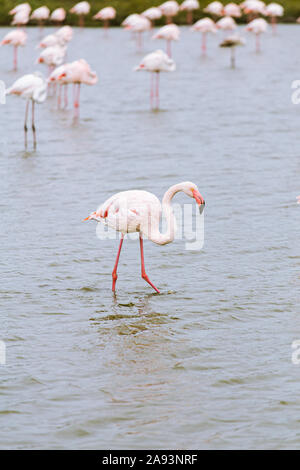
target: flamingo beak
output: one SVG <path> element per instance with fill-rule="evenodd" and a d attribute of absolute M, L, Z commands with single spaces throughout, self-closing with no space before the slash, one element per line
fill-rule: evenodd
<path fill-rule="evenodd" d="M 197 203 L 199 207 L 200 216 L 202 214 L 205 207 L 205 201 L 201 194 L 196 190 L 193 191 L 193 196 Z"/>
<path fill-rule="evenodd" d="M 84 220 L 83 218 L 83 221 L 86 221 L 94 219 L 96 215 L 96 212 L 91 213 L 88 217 L 87 216 Z"/>

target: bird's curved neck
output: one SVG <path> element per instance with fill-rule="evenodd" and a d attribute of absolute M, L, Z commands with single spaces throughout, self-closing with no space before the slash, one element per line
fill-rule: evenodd
<path fill-rule="evenodd" d="M 177 184 L 170 187 L 166 192 L 163 197 L 162 202 L 162 213 L 165 218 L 167 226 L 167 229 L 165 233 L 161 233 L 159 229 L 159 219 L 152 221 L 152 225 L 151 229 L 147 235 L 150 240 L 157 244 L 163 245 L 169 243 L 173 241 L 175 237 L 176 227 L 176 221 L 171 204 L 172 199 L 177 192 L 182 191 L 181 184 Z"/>

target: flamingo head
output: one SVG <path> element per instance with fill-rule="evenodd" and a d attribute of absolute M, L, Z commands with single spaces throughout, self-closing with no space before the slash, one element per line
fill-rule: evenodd
<path fill-rule="evenodd" d="M 194 198 L 199 207 L 199 211 L 201 215 L 203 211 L 205 206 L 205 201 L 203 197 L 200 193 L 197 186 L 193 183 L 189 182 L 187 182 L 183 184 L 183 192 L 190 197 Z"/>
<path fill-rule="evenodd" d="M 99 222 L 101 218 L 99 214 L 99 213 L 96 212 L 98 211 L 93 211 L 95 212 L 92 212 L 89 216 L 82 220 L 84 221 L 93 220 L 97 220 L 95 221 Z"/>
<path fill-rule="evenodd" d="M 43 57 L 39 57 L 37 61 L 37 63 L 44 63 L 44 58 Z"/>

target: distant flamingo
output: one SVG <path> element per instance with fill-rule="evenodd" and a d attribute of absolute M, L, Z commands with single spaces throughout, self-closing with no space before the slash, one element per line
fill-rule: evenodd
<path fill-rule="evenodd" d="M 254 18 L 258 17 L 259 14 L 264 14 L 265 12 L 265 8 L 266 6 L 264 2 L 260 0 L 245 0 L 244 2 L 240 4 L 240 7 L 243 8 L 244 13 L 247 15 L 248 19 L 249 22 L 253 20 Z"/>
<path fill-rule="evenodd" d="M 25 46 L 27 38 L 27 34 L 22 30 L 20 29 L 15 30 L 11 31 L 5 35 L 0 44 L 1 45 L 12 45 L 14 49 L 14 57 L 13 61 L 14 67 L 14 71 L 18 70 L 17 69 L 17 55 L 18 47 L 22 46 L 21 47 Z"/>
<path fill-rule="evenodd" d="M 300 195 L 298 196 L 297 197 L 297 203 L 300 204 Z"/>
<path fill-rule="evenodd" d="M 191 25 L 193 22 L 193 11 L 197 10 L 200 6 L 198 0 L 184 0 L 182 4 L 180 6 L 180 10 L 182 11 L 186 11 L 187 13 L 187 24 Z"/>
<path fill-rule="evenodd" d="M 218 17 L 223 15 L 223 6 L 221 2 L 217 1 L 213 1 L 213 2 L 207 5 L 203 10 L 206 13 L 208 13 L 214 16 L 214 17 Z"/>
<path fill-rule="evenodd" d="M 227 16 L 238 18 L 241 17 L 241 10 L 240 6 L 234 3 L 229 3 L 223 7 L 223 13 L 226 17 Z"/>
<path fill-rule="evenodd" d="M 58 82 L 62 81 L 62 83 L 67 84 L 73 84 L 74 92 L 74 117 L 77 118 L 79 117 L 79 108 L 80 88 L 81 84 L 94 85 L 98 82 L 98 78 L 96 72 L 91 71 L 90 65 L 83 59 L 81 59 L 68 64 L 67 64 L 64 72 L 57 78 Z"/>
<path fill-rule="evenodd" d="M 151 29 L 151 23 L 149 19 L 140 15 L 135 15 L 129 20 L 131 21 L 128 20 L 126 25 L 125 26 L 125 30 L 129 30 L 135 33 L 137 33 L 137 48 L 140 49 L 142 48 L 142 33 Z"/>
<path fill-rule="evenodd" d="M 19 12 L 22 11 L 26 12 L 29 17 L 31 10 L 31 5 L 30 7 L 29 3 L 21 3 L 14 7 L 13 9 L 9 11 L 9 15 L 14 15 Z"/>
<path fill-rule="evenodd" d="M 64 88 L 64 107 L 66 108 L 68 104 L 68 92 L 67 88 L 69 83 L 64 77 L 67 71 L 68 64 L 63 64 L 54 69 L 50 75 L 48 79 L 48 83 L 50 84 L 54 84 L 58 83 L 59 87 L 57 99 L 57 106 L 59 110 L 61 107 L 61 102 L 62 88 Z"/>
<path fill-rule="evenodd" d="M 159 29 L 157 33 L 153 35 L 152 39 L 164 39 L 166 40 L 167 48 L 167 53 L 170 58 L 171 56 L 171 42 L 174 41 L 179 41 L 180 31 L 177 25 L 175 24 L 168 24 Z"/>
<path fill-rule="evenodd" d="M 73 29 L 69 25 L 65 25 L 57 30 L 55 34 L 59 39 L 62 44 L 65 45 L 72 40 L 73 34 Z"/>
<path fill-rule="evenodd" d="M 255 34 L 256 38 L 256 50 L 257 54 L 261 50 L 260 43 L 260 35 L 266 31 L 268 27 L 268 23 L 262 18 L 258 18 L 253 20 L 247 25 L 246 30 Z"/>
<path fill-rule="evenodd" d="M 23 76 L 14 82 L 12 86 L 6 90 L 6 94 L 11 95 L 16 95 L 22 98 L 27 100 L 25 114 L 24 128 L 25 144 L 25 148 L 27 148 L 27 125 L 29 105 L 30 101 L 32 102 L 32 127 L 34 148 L 36 148 L 36 130 L 35 126 L 34 105 L 36 103 L 40 103 L 44 102 L 47 96 L 47 83 L 43 76 L 38 73 L 33 74 L 28 74 Z"/>
<path fill-rule="evenodd" d="M 209 33 L 215 33 L 217 32 L 217 28 L 215 22 L 210 18 L 206 17 L 204 18 L 199 20 L 195 23 L 194 24 L 191 29 L 192 31 L 201 32 L 202 34 L 202 53 L 206 55 L 206 48 L 207 50 L 206 41 L 206 34 Z"/>
<path fill-rule="evenodd" d="M 57 45 L 55 46 L 51 46 L 44 49 L 43 50 L 40 54 L 37 60 L 37 63 L 47 64 L 49 71 L 49 76 L 52 71 L 53 71 L 54 67 L 56 67 L 62 64 L 64 60 L 66 51 L 66 47 L 62 47 Z"/>
<path fill-rule="evenodd" d="M 40 28 L 42 28 L 46 20 L 49 18 L 50 12 L 49 8 L 46 6 L 42 6 L 33 11 L 30 18 L 31 20 L 35 20 L 37 21 Z"/>
<path fill-rule="evenodd" d="M 29 21 L 29 14 L 26 9 L 22 9 L 22 10 L 17 11 L 13 18 L 12 22 L 10 23 L 14 26 L 19 26 L 17 27 L 25 26 Z"/>
<path fill-rule="evenodd" d="M 176 70 L 176 65 L 174 61 L 165 53 L 161 49 L 146 55 L 138 66 L 133 70 L 138 71 L 144 70 L 150 72 L 151 72 L 151 78 L 150 99 L 151 107 L 153 110 L 154 90 L 153 74 L 157 75 L 156 76 L 156 88 L 155 93 L 156 101 L 156 105 L 155 109 L 159 109 L 159 78 L 160 72 L 172 72 Z"/>
<path fill-rule="evenodd" d="M 90 5 L 87 1 L 83 1 L 78 3 L 70 9 L 70 13 L 71 13 L 75 14 L 79 16 L 79 26 L 82 27 L 84 26 L 84 16 L 90 13 Z"/>
<path fill-rule="evenodd" d="M 58 24 L 63 23 L 66 17 L 66 12 L 64 8 L 57 8 L 51 13 L 50 17 L 50 21 L 51 21 L 56 24 Z"/>
<path fill-rule="evenodd" d="M 217 28 L 222 30 L 225 31 L 232 31 L 237 28 L 237 25 L 233 18 L 229 16 L 224 16 L 224 17 L 217 21 L 216 24 Z"/>
<path fill-rule="evenodd" d="M 175 1 L 173 0 L 169 0 L 165 2 L 158 7 L 166 18 L 166 23 L 172 23 L 172 21 L 173 17 L 177 15 L 179 11 L 179 4 Z"/>
<path fill-rule="evenodd" d="M 237 46 L 241 46 L 245 44 L 245 42 L 240 36 L 236 35 L 231 35 L 233 36 L 229 36 L 222 41 L 220 45 L 220 47 L 224 48 L 228 48 L 231 49 L 231 67 L 235 69 L 235 49 Z"/>
<path fill-rule="evenodd" d="M 278 17 L 282 17 L 284 13 L 284 9 L 283 8 L 280 4 L 275 3 L 271 3 L 267 5 L 265 9 L 265 15 L 270 17 L 271 21 L 272 29 L 274 35 L 276 33 L 277 25 L 277 19 Z"/>
<path fill-rule="evenodd" d="M 93 16 L 93 19 L 98 20 L 102 20 L 104 29 L 107 30 L 109 27 L 109 22 L 116 17 L 116 12 L 115 8 L 111 7 L 106 7 L 102 9 L 101 9 L 97 14 Z"/>
<path fill-rule="evenodd" d="M 196 185 L 191 182 L 184 182 L 171 186 L 165 193 L 161 204 L 158 198 L 153 194 L 149 192 L 140 190 L 134 190 L 119 192 L 107 200 L 94 212 L 89 215 L 85 220 L 94 220 L 102 223 L 121 233 L 121 238 L 115 264 L 112 274 L 112 291 L 115 293 L 117 277 L 117 270 L 122 246 L 125 234 L 139 232 L 139 237 L 141 260 L 141 276 L 157 293 L 161 293 L 150 280 L 145 270 L 143 241 L 143 237 L 147 238 L 158 245 L 164 245 L 173 241 L 175 236 L 176 226 L 176 220 L 171 206 L 171 202 L 175 194 L 179 192 L 183 192 L 189 197 L 194 198 L 199 207 L 200 214 L 204 211 L 205 202 Z M 165 217 L 167 222 L 167 229 L 166 233 L 161 233 L 159 229 L 161 216 L 162 212 Z"/>
<path fill-rule="evenodd" d="M 151 23 L 152 28 L 153 27 L 155 22 L 155 20 L 160 19 L 162 15 L 162 13 L 160 9 L 156 7 L 152 7 L 148 9 L 141 13 L 141 16 L 143 16 L 147 18 Z"/>

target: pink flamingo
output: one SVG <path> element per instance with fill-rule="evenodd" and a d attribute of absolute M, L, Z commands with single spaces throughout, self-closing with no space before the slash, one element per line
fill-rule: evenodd
<path fill-rule="evenodd" d="M 176 1 L 172 0 L 169 0 L 165 2 L 158 7 L 161 11 L 164 16 L 166 16 L 166 23 L 172 23 L 172 18 L 178 14 L 179 10 L 179 5 Z"/>
<path fill-rule="evenodd" d="M 14 82 L 12 86 L 6 90 L 6 94 L 11 95 L 16 95 L 22 98 L 27 100 L 25 114 L 24 128 L 25 140 L 25 148 L 27 148 L 27 123 L 29 106 L 30 100 L 32 103 L 32 128 L 33 136 L 34 148 L 36 148 L 36 133 L 34 113 L 34 107 L 35 103 L 40 103 L 44 102 L 47 96 L 47 83 L 43 76 L 38 73 L 33 74 L 28 74 L 23 76 Z"/>
<path fill-rule="evenodd" d="M 148 9 L 141 13 L 141 17 L 142 15 L 151 21 L 152 28 L 154 25 L 155 20 L 160 19 L 162 15 L 162 13 L 160 9 L 156 7 L 152 7 Z"/>
<path fill-rule="evenodd" d="M 106 7 L 102 9 L 95 15 L 93 17 L 94 20 L 102 20 L 103 22 L 103 26 L 106 31 L 108 30 L 110 20 L 113 20 L 116 16 L 116 12 L 115 8 L 111 7 Z"/>
<path fill-rule="evenodd" d="M 43 49 L 39 56 L 37 60 L 37 64 L 38 63 L 44 64 L 48 66 L 49 74 L 53 71 L 54 68 L 62 64 L 64 60 L 66 51 L 66 47 L 62 47 L 58 45 L 54 46 L 50 46 Z"/>
<path fill-rule="evenodd" d="M 260 35 L 265 32 L 266 32 L 268 27 L 268 23 L 262 18 L 257 18 L 248 23 L 246 30 L 255 34 L 256 38 L 256 50 L 257 54 L 261 50 L 260 43 Z"/>
<path fill-rule="evenodd" d="M 14 67 L 14 71 L 18 70 L 17 69 L 17 55 L 18 47 L 22 47 L 25 46 L 27 38 L 27 33 L 20 29 L 18 29 L 10 32 L 5 35 L 0 44 L 1 45 L 12 45 L 14 49 L 14 57 L 13 61 Z"/>
<path fill-rule="evenodd" d="M 24 9 L 25 10 L 20 10 L 15 14 L 11 23 L 12 25 L 17 26 L 19 27 L 24 26 L 29 22 L 29 13 Z"/>
<path fill-rule="evenodd" d="M 225 31 L 232 31 L 236 29 L 237 27 L 237 25 L 235 21 L 232 17 L 228 16 L 224 16 L 224 17 L 217 21 L 216 24 L 217 28 L 222 30 Z"/>
<path fill-rule="evenodd" d="M 159 78 L 160 72 L 172 72 L 176 70 L 176 65 L 174 61 L 165 53 L 161 49 L 146 55 L 138 66 L 133 70 L 138 71 L 144 70 L 150 72 L 151 72 L 151 81 L 150 98 L 151 108 L 154 109 L 153 106 L 154 91 L 153 74 L 157 75 L 156 76 L 156 89 L 155 93 L 156 99 L 156 106 L 155 110 L 159 108 Z"/>
<path fill-rule="evenodd" d="M 191 29 L 192 31 L 201 32 L 202 34 L 202 52 L 204 56 L 206 53 L 207 46 L 206 45 L 206 34 L 209 33 L 215 33 L 217 32 L 217 28 L 215 22 L 210 18 L 206 17 L 197 21 L 192 27 Z"/>
<path fill-rule="evenodd" d="M 125 233 L 131 233 L 138 232 L 139 236 L 141 260 L 141 276 L 157 293 L 161 293 L 150 280 L 145 270 L 143 240 L 144 236 L 153 242 L 159 245 L 164 245 L 173 241 L 175 236 L 176 222 L 171 205 L 171 201 L 176 193 L 183 192 L 189 197 L 194 198 L 199 207 L 200 214 L 204 211 L 205 202 L 196 185 L 191 182 L 184 182 L 171 186 L 165 193 L 161 204 L 158 198 L 153 194 L 149 192 L 140 190 L 135 190 L 120 192 L 116 194 L 107 200 L 99 207 L 97 211 L 91 213 L 85 220 L 94 220 L 103 223 L 108 226 L 121 233 L 121 238 L 115 264 L 112 273 L 112 291 L 115 292 L 117 277 L 117 271 L 121 249 L 123 244 Z M 161 215 L 163 213 L 167 222 L 167 229 L 166 233 L 161 233 L 159 228 Z"/>
<path fill-rule="evenodd" d="M 74 117 L 77 119 L 79 116 L 79 108 L 80 88 L 81 84 L 94 85 L 98 82 L 98 78 L 96 72 L 91 71 L 90 65 L 83 59 L 81 59 L 68 64 L 67 64 L 64 72 L 57 77 L 57 81 L 66 84 L 73 84 L 74 94 Z"/>
<path fill-rule="evenodd" d="M 198 9 L 199 9 L 200 6 L 198 0 L 184 0 L 182 4 L 180 6 L 180 10 L 182 11 L 186 11 L 187 13 L 187 24 L 191 25 L 193 22 L 193 12 Z"/>
<path fill-rule="evenodd" d="M 51 21 L 56 24 L 59 24 L 63 23 L 66 17 L 66 12 L 64 8 L 57 8 L 51 13 L 50 17 L 50 21 Z"/>
<path fill-rule="evenodd" d="M 215 17 L 218 17 L 223 16 L 223 6 L 221 2 L 217 1 L 213 1 L 204 8 L 203 11 L 212 15 Z"/>
<path fill-rule="evenodd" d="M 59 87 L 58 95 L 57 100 L 57 106 L 59 110 L 61 107 L 61 102 L 62 88 L 64 88 L 64 105 L 66 109 L 68 105 L 68 95 L 67 91 L 68 81 L 64 79 L 67 70 L 68 64 L 63 64 L 53 70 L 48 79 L 48 83 L 52 83 L 53 84 L 58 83 Z"/>
<path fill-rule="evenodd" d="M 137 48 L 140 49 L 142 48 L 142 33 L 150 30 L 152 25 L 151 24 L 150 20 L 140 15 L 134 15 L 131 19 L 127 21 L 127 24 L 125 24 L 125 30 L 129 30 L 133 32 L 138 34 L 137 39 Z"/>
<path fill-rule="evenodd" d="M 84 16 L 88 15 L 90 11 L 90 5 L 87 1 L 83 1 L 78 3 L 70 9 L 70 13 L 71 13 L 75 14 L 79 16 L 79 26 L 82 27 L 84 26 Z"/>
<path fill-rule="evenodd" d="M 49 8 L 47 6 L 43 6 L 34 10 L 30 18 L 31 20 L 35 20 L 37 21 L 40 28 L 41 29 L 43 28 L 44 24 L 47 20 L 49 18 L 50 12 Z"/>
<path fill-rule="evenodd" d="M 264 2 L 260 0 L 245 0 L 244 2 L 240 4 L 240 6 L 243 10 L 245 14 L 248 18 L 248 22 L 252 21 L 255 18 L 260 14 L 264 15 L 265 13 L 265 8 L 266 6 Z"/>
<path fill-rule="evenodd" d="M 180 31 L 177 25 L 175 24 L 168 24 L 159 29 L 157 33 L 153 35 L 152 39 L 164 39 L 166 40 L 167 48 L 167 53 L 170 58 L 171 56 L 171 42 L 174 41 L 179 41 Z"/>
<path fill-rule="evenodd" d="M 226 16 L 228 16 L 236 18 L 240 18 L 242 13 L 241 14 L 241 10 L 240 6 L 234 3 L 229 3 L 223 7 L 223 14 Z"/>
<path fill-rule="evenodd" d="M 277 19 L 278 17 L 282 17 L 284 13 L 284 9 L 283 8 L 280 4 L 275 3 L 271 3 L 266 6 L 265 11 L 265 15 L 271 18 L 271 22 L 273 34 L 276 34 L 277 24 Z"/>

